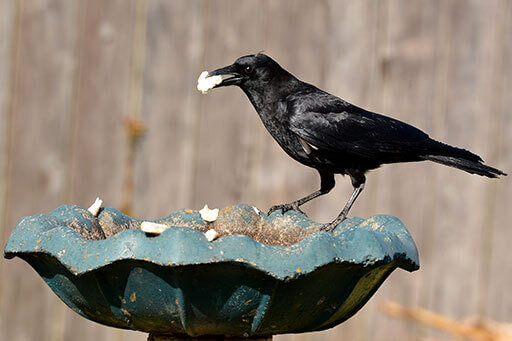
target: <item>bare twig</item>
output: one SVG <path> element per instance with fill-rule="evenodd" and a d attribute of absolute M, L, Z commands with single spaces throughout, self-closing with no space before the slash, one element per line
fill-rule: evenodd
<path fill-rule="evenodd" d="M 480 341 L 512 341 L 512 324 L 500 323 L 480 318 L 463 321 L 454 320 L 444 316 L 419 307 L 407 308 L 400 305 L 394 302 L 388 302 L 381 306 L 382 310 L 389 315 L 400 318 L 407 319 L 448 332 L 457 339 L 464 339 Z"/>

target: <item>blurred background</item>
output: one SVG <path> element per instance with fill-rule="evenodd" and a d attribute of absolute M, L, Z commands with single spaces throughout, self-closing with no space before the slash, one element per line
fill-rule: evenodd
<path fill-rule="evenodd" d="M 146 0 L 42 1 L 0 0 L 0 243 L 2 249 L 16 222 L 24 216 L 47 212 L 67 202 L 87 207 L 100 195 L 107 206 L 125 209 L 138 218 L 159 218 L 181 208 L 221 207 L 238 202 L 250 203 L 265 211 L 275 204 L 292 201 L 320 187 L 317 172 L 291 160 L 270 137 L 243 92 L 236 88 L 220 88 L 204 96 L 195 89 L 199 72 L 231 64 L 238 56 L 264 51 L 299 78 L 368 109 L 386 114 L 420 127 L 434 138 L 478 153 L 490 165 L 512 173 L 512 0 L 384 1 L 235 1 Z M 512 321 L 512 272 L 510 211 L 512 199 L 511 176 L 495 181 L 432 163 L 387 165 L 368 174 L 366 188 L 350 214 L 365 217 L 383 213 L 398 216 L 414 235 L 420 254 L 421 269 L 413 274 L 397 269 L 359 314 L 335 329 L 313 334 L 278 336 L 275 340 L 414 340 L 450 338 L 428 327 L 385 314 L 381 304 L 391 300 L 407 307 L 419 306 L 458 321 L 474 315 L 502 322 Z M 81 318 L 65 306 L 24 261 L 0 259 L 0 340 L 145 340 L 145 334 L 108 328 Z M 335 218 L 353 190 L 348 178 L 338 176 L 335 190 L 303 207 L 311 218 L 326 223 Z"/>

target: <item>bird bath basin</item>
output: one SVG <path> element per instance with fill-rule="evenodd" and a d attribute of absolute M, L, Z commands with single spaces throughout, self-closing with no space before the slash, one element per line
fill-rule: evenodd
<path fill-rule="evenodd" d="M 29 263 L 56 294 L 73 310 L 88 319 L 109 326 L 166 335 L 185 337 L 212 336 L 237 337 L 268 337 L 275 334 L 308 332 L 330 328 L 348 319 L 362 307 L 394 269 L 418 270 L 418 256 L 415 244 L 407 230 L 397 218 L 384 215 L 375 216 L 368 219 L 348 218 L 331 233 L 319 231 L 320 226 L 294 210 L 283 214 L 275 212 L 269 216 L 248 205 L 236 205 L 224 208 L 213 223 L 206 223 L 197 211 L 181 210 L 155 221 L 172 227 L 157 236 L 150 236 L 139 229 L 142 220 L 129 217 L 114 209 L 105 207 L 95 216 L 81 206 L 65 205 L 51 212 L 23 218 L 14 229 L 5 248 L 5 258 L 20 257 Z M 203 233 L 212 228 L 219 232 L 220 238 L 209 242 Z"/>

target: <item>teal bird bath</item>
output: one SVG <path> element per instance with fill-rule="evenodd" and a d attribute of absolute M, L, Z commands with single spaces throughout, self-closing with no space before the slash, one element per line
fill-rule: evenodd
<path fill-rule="evenodd" d="M 381 215 L 364 220 L 360 218 L 348 218 L 332 232 L 318 231 L 321 225 L 310 220 L 298 212 L 274 213 L 269 216 L 248 205 L 236 205 L 224 208 L 214 222 L 205 222 L 197 211 L 181 210 L 154 221 L 172 227 L 157 236 L 150 236 L 140 230 L 141 220 L 129 217 L 112 208 L 102 208 L 97 217 L 80 206 L 65 205 L 46 215 L 41 214 L 21 219 L 10 236 L 3 255 L 7 258 L 20 257 L 31 265 L 61 300 L 77 313 L 88 319 L 109 326 L 147 332 L 153 335 L 172 335 L 178 337 L 220 336 L 225 337 L 267 337 L 277 334 L 317 331 L 333 327 L 355 314 L 369 299 L 394 269 L 417 270 L 419 266 L 416 245 L 405 227 L 396 217 Z M 220 238 L 209 242 L 203 233 L 212 228 L 219 232 Z"/>

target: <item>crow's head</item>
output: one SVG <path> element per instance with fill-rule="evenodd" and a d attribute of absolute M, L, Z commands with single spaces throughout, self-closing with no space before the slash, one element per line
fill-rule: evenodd
<path fill-rule="evenodd" d="M 231 77 L 223 78 L 221 83 L 214 87 L 219 87 L 232 85 L 236 85 L 245 90 L 255 89 L 269 85 L 269 83 L 283 75 L 290 75 L 273 60 L 273 59 L 262 53 L 244 56 L 237 59 L 233 64 L 213 71 L 208 73 L 208 77 L 213 76 L 229 76 Z"/>

